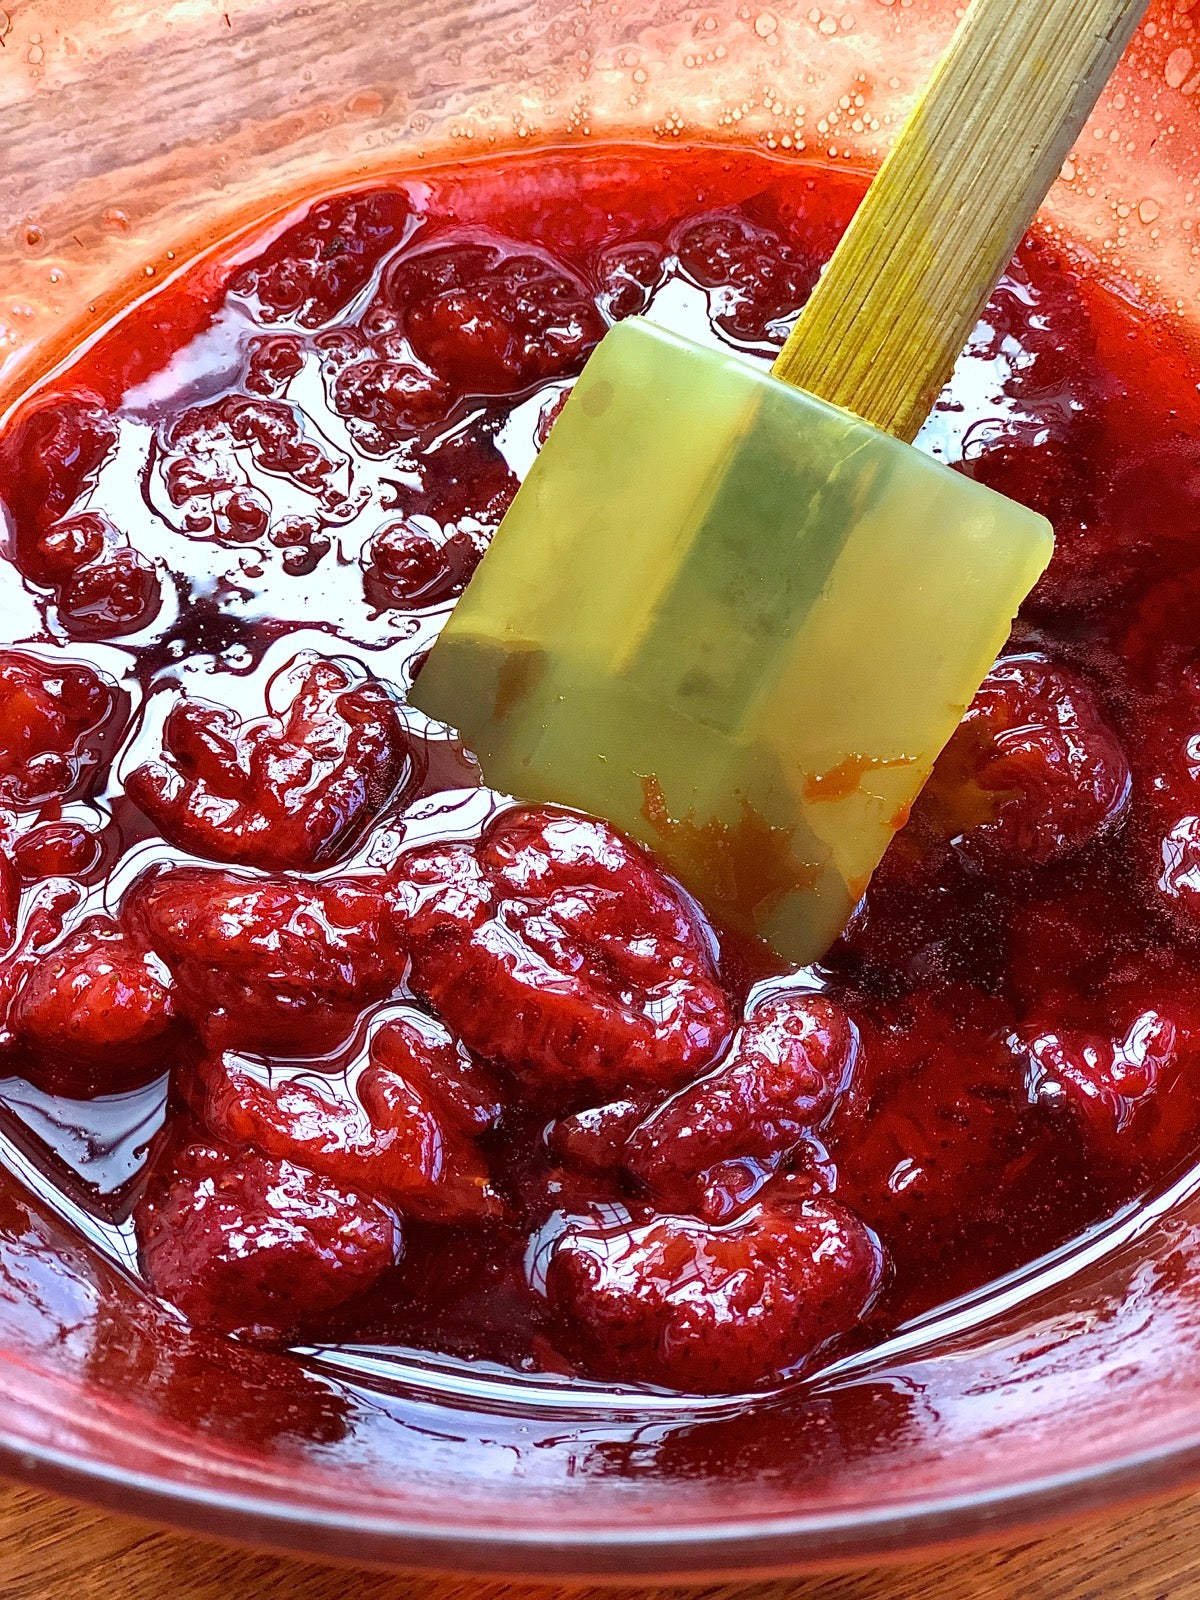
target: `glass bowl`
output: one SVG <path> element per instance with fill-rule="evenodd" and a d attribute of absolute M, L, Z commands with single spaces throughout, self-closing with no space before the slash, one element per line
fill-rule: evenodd
<path fill-rule="evenodd" d="M 187 1332 L 7 1175 L 0 1182 L 0 1464 L 10 1474 L 123 1510 L 221 1535 L 355 1560 L 495 1573 L 642 1577 L 787 1571 L 996 1536 L 1200 1479 L 1200 1177 L 1187 1173 L 1154 1207 L 1114 1218 L 1063 1261 L 1045 1261 L 983 1298 L 959 1304 L 806 1384 L 747 1402 L 674 1400 L 388 1354 L 287 1359 Z M 194 252 L 227 237 L 273 203 L 394 168 L 619 137 L 652 145 L 729 140 L 866 168 L 877 162 L 955 21 L 951 0 L 713 0 L 405 0 L 177 0 L 19 1 L 0 15 L 0 129 L 7 167 L 0 202 L 0 410 L 119 306 L 160 286 Z M 1178 318 L 1192 337 L 1200 325 L 1196 172 L 1200 171 L 1200 7 L 1192 0 L 1153 0 L 1150 17 L 1049 200 L 1044 222 L 1090 257 L 1093 269 Z"/>

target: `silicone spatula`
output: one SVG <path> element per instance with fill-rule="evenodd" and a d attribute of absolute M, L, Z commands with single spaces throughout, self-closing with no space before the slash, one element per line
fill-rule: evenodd
<path fill-rule="evenodd" d="M 528 800 L 559 803 L 600 815 L 656 849 L 716 917 L 761 937 L 798 963 L 818 958 L 840 931 L 1008 634 L 1016 610 L 1051 558 L 1052 530 L 1043 518 L 923 456 L 910 445 L 1145 8 L 1145 0 L 975 0 L 770 372 L 630 318 L 600 342 L 414 687 L 413 702 L 463 735 L 490 786 Z"/>

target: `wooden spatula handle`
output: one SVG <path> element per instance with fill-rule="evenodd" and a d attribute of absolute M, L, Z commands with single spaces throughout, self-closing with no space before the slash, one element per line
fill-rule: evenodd
<path fill-rule="evenodd" d="M 1058 172 L 1146 8 L 1147 0 L 975 0 L 774 365 L 774 376 L 842 406 L 906 441 L 915 437 L 948 377 L 987 299 Z"/>

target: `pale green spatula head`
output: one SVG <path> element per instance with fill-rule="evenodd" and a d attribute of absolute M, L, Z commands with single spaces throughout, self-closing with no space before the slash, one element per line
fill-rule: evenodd
<path fill-rule="evenodd" d="M 839 933 L 1008 634 L 1016 610 L 1051 558 L 1052 534 L 1046 519 L 951 471 L 851 415 L 791 388 L 746 364 L 631 318 L 611 330 L 596 350 L 413 689 L 414 704 L 459 731 L 493 787 L 530 801 L 562 803 L 603 817 L 657 851 L 716 918 L 768 940 L 788 960 L 817 959 Z"/>

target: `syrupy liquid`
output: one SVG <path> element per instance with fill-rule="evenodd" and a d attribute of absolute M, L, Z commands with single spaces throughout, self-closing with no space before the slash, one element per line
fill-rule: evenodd
<path fill-rule="evenodd" d="M 402 698 L 603 327 L 634 313 L 765 362 L 779 345 L 864 190 L 859 176 L 737 151 L 596 149 L 424 171 L 300 208 L 263 234 L 196 264 L 73 357 L 10 418 L 0 449 L 0 488 L 11 522 L 0 592 L 6 639 L 42 663 L 89 662 L 110 684 L 111 705 L 94 740 L 81 713 L 81 769 L 43 793 L 7 782 L 9 875 L 21 890 L 7 970 L 61 944 L 89 916 L 124 917 L 131 887 L 157 867 L 194 863 L 350 882 L 391 868 L 407 850 L 474 837 L 511 803 L 485 789 L 471 757 Z M 705 1213 L 723 1223 L 751 1206 L 828 1195 L 876 1232 L 888 1267 L 855 1340 L 874 1338 L 1053 1249 L 1163 1182 L 1194 1156 L 1200 1130 L 1200 821 L 1200 693 L 1192 677 L 1200 612 L 1200 404 L 1195 371 L 1171 331 L 1034 235 L 1004 278 L 919 444 L 1052 517 L 1059 553 L 1016 626 L 1010 654 L 1054 680 L 1029 689 L 1056 736 L 989 784 L 977 764 L 1026 714 L 1000 676 L 1001 713 L 952 752 L 826 964 L 798 974 L 724 937 L 719 974 L 734 1015 L 775 992 L 827 996 L 860 1039 L 832 1108 L 793 1150 Z M 404 1215 L 406 1255 L 370 1288 L 304 1330 L 305 1340 L 413 1347 L 534 1370 L 590 1370 L 545 1297 L 538 1265 L 562 1214 L 647 1212 L 646 1189 L 619 1151 L 580 1150 L 545 1126 L 603 1101 L 598 1092 L 533 1096 L 497 1074 L 501 1116 L 477 1140 L 500 1203 L 479 1220 Z M 174 1027 L 165 1059 L 89 1079 L 31 1051 L 9 1019 L 1 1154 L 107 1253 L 137 1271 L 133 1212 L 147 1179 L 188 1142 L 214 1143 L 196 1026 Z M 254 823 L 254 796 L 161 831 L 123 788 L 131 773 L 159 759 L 170 711 L 188 696 L 250 719 L 286 711 L 306 671 L 321 657 L 388 685 L 397 749 L 337 817 Z M 265 1082 L 356 1075 L 370 1035 L 421 1010 L 401 977 L 374 987 L 340 1037 L 221 1038 Z M 207 849 L 207 826 L 252 843 Z"/>

